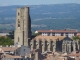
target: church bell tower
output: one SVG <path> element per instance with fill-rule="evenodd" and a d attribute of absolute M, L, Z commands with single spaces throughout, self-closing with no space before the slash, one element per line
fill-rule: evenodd
<path fill-rule="evenodd" d="M 25 6 L 27 7 L 21 8 L 17 8 L 16 21 L 16 27 L 14 37 L 14 44 L 22 45 L 27 46 L 28 46 L 29 41 L 31 37 L 31 21 L 29 11 L 29 7 Z"/>

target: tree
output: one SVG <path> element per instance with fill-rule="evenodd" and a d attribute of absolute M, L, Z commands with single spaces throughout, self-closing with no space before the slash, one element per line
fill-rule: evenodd
<path fill-rule="evenodd" d="M 9 35 L 6 36 L 12 39 L 14 39 L 14 31 L 10 32 L 9 31 Z"/>
<path fill-rule="evenodd" d="M 14 42 L 11 38 L 7 37 L 0 37 L 0 45 L 4 46 L 9 45 L 13 45 L 14 43 Z"/>
<path fill-rule="evenodd" d="M 73 40 L 77 40 L 76 41 L 78 40 L 80 45 L 80 37 L 79 36 L 75 36 L 74 35 Z"/>

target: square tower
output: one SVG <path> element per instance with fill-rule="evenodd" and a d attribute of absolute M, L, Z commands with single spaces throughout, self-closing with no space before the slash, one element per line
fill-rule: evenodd
<path fill-rule="evenodd" d="M 29 7 L 25 6 L 27 7 L 21 8 L 17 8 L 16 21 L 16 27 L 14 37 L 14 44 L 22 45 L 27 46 L 28 46 L 29 41 L 31 37 L 31 21 L 29 13 Z"/>

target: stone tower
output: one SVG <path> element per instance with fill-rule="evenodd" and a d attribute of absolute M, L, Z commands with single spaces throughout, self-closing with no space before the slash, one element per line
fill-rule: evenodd
<path fill-rule="evenodd" d="M 14 37 L 14 44 L 22 45 L 27 46 L 28 46 L 29 41 L 31 37 L 31 21 L 29 13 L 29 7 L 25 6 L 27 7 L 22 8 L 18 8 L 17 10 L 16 21 L 16 27 Z"/>

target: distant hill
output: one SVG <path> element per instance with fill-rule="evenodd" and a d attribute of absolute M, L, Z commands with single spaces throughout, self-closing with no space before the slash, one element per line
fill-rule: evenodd
<path fill-rule="evenodd" d="M 29 5 L 30 9 L 30 13 L 32 22 L 32 30 L 41 29 L 62 29 L 67 28 L 76 29 L 80 30 L 80 4 L 53 4 L 49 5 Z M 14 6 L 0 6 L 0 29 L 4 30 L 2 29 L 9 30 L 7 29 L 11 30 L 9 29 L 14 30 L 15 28 L 15 23 L 16 13 L 16 9 L 19 7 L 23 7 L 25 6 L 16 5 Z"/>

